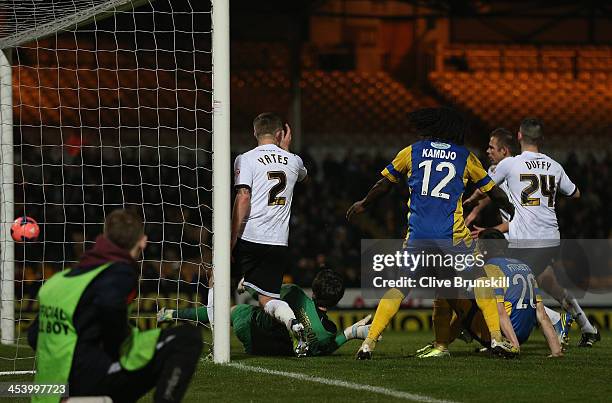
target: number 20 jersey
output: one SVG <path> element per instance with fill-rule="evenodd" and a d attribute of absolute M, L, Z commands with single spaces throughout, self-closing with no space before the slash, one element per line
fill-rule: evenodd
<path fill-rule="evenodd" d="M 508 288 L 498 288 L 494 290 L 497 302 L 503 302 L 506 311 L 509 317 L 518 340 L 520 344 L 525 343 L 537 322 L 536 315 L 536 309 L 537 303 L 542 301 L 541 294 L 534 275 L 529 266 L 518 260 L 504 257 L 496 257 L 487 262 L 487 273 L 496 273 L 495 276 L 499 277 L 504 276 L 508 278 Z"/>
<path fill-rule="evenodd" d="M 250 209 L 243 232 L 239 237 L 244 240 L 262 244 L 286 246 L 288 242 L 290 214 L 294 187 L 296 183 L 303 180 L 308 174 L 301 158 L 273 144 L 265 144 L 257 147 L 237 157 L 234 164 L 234 186 L 238 188 L 245 187 L 251 189 L 251 202 Z"/>
<path fill-rule="evenodd" d="M 491 177 L 499 185 L 505 183 L 507 187 L 508 197 L 515 207 L 515 214 L 509 225 L 509 237 L 510 247 L 517 248 L 541 248 L 558 246 L 560 237 L 555 209 L 555 197 L 558 192 L 567 196 L 573 195 L 578 188 L 569 178 L 560 164 L 544 154 L 526 151 L 517 156 L 505 158 L 497 166 Z"/>
<path fill-rule="evenodd" d="M 428 140 L 421 140 L 399 151 L 395 159 L 380 173 L 394 183 L 405 180 L 410 190 L 408 221 L 407 244 L 412 240 L 422 239 L 437 240 L 452 240 L 454 245 L 461 242 L 471 243 L 470 232 L 465 225 L 463 217 L 462 198 L 467 182 L 471 181 L 484 192 L 490 191 L 494 184 L 477 157 L 464 146 Z"/>

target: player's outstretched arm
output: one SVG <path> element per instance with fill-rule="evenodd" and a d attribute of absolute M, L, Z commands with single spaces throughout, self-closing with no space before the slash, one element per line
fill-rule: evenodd
<path fill-rule="evenodd" d="M 245 220 L 250 211 L 251 192 L 249 188 L 245 187 L 240 187 L 237 191 L 233 207 L 232 214 L 231 239 L 231 249 L 233 249 L 237 241 L 237 239 L 244 229 Z"/>
<path fill-rule="evenodd" d="M 379 181 L 375 183 L 369 191 L 365 198 L 361 200 L 354 203 L 348 210 L 346 216 L 349 222 L 355 214 L 360 214 L 364 212 L 371 204 L 385 195 L 391 190 L 393 184 L 390 180 L 383 176 Z"/>
<path fill-rule="evenodd" d="M 502 190 L 495 184 L 486 194 L 491 199 L 494 204 L 509 214 L 511 220 L 514 216 L 515 209 L 513 204 L 509 200 L 506 193 Z"/>
<path fill-rule="evenodd" d="M 505 221 L 491 228 L 495 229 L 503 233 L 505 233 L 509 232 L 509 222 Z M 486 229 L 488 229 L 483 227 L 473 226 L 473 228 L 471 231 L 471 235 L 473 239 L 478 239 L 480 235 L 480 233 Z"/>
<path fill-rule="evenodd" d="M 467 217 L 466 216 L 465 225 L 468 227 L 477 219 L 480 213 L 486 206 L 490 204 L 491 200 L 488 198 L 484 198 L 478 202 Z M 481 190 L 477 190 L 478 193 Z M 466 205 L 465 201 L 463 205 Z"/>
<path fill-rule="evenodd" d="M 509 317 L 505 308 L 503 302 L 497 302 L 498 313 L 500 320 L 500 328 L 504 334 L 511 342 L 516 348 L 521 348 Z"/>
<path fill-rule="evenodd" d="M 335 338 L 332 352 L 338 349 L 348 341 L 354 339 L 358 339 L 362 340 L 366 338 L 369 331 L 372 317 L 371 313 L 364 318 L 350 326 L 349 326 L 342 331 L 338 332 Z"/>
<path fill-rule="evenodd" d="M 562 349 L 559 340 L 550 320 L 544 309 L 544 304 L 540 301 L 538 301 L 536 307 L 536 314 L 539 325 L 548 343 L 551 353 L 550 357 L 562 357 L 563 355 Z"/>
<path fill-rule="evenodd" d="M 480 200 L 486 199 L 487 194 L 478 189 L 476 189 L 469 198 L 465 199 L 463 202 L 463 206 L 467 208 L 472 207 L 476 207 Z"/>
<path fill-rule="evenodd" d="M 372 319 L 372 315 L 370 314 L 364 318 L 352 325 L 343 330 L 343 334 L 347 340 L 355 339 L 359 339 L 363 340 L 367 337 Z"/>

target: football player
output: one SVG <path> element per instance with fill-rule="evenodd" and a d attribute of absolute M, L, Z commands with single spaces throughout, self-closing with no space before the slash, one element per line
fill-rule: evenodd
<path fill-rule="evenodd" d="M 347 212 L 347 219 L 364 212 L 378 199 L 389 192 L 393 186 L 404 180 L 410 189 L 408 228 L 405 244 L 408 251 L 423 240 L 445 240 L 450 244 L 469 251 L 474 249 L 470 233 L 464 222 L 461 202 L 466 183 L 470 181 L 492 198 L 497 205 L 505 210 L 512 216 L 514 208 L 503 191 L 498 188 L 485 171 L 477 157 L 462 145 L 469 126 L 463 117 L 452 108 L 423 108 L 409 114 L 409 121 L 423 139 L 401 150 L 390 164 L 381 171 L 382 177 L 370 190 L 365 198 L 353 204 Z M 407 292 L 392 287 L 379 302 L 368 336 L 357 353 L 357 359 L 370 359 L 376 341 L 398 309 Z M 512 346 L 502 338 L 497 307 L 491 289 L 474 289 L 478 305 L 482 310 L 492 338 L 493 347 L 513 354 Z M 447 300 L 437 299 L 434 303 L 434 328 L 439 348 L 433 353 L 448 354 L 445 347 L 452 312 Z"/>
<path fill-rule="evenodd" d="M 339 333 L 334 323 L 327 316 L 327 310 L 335 306 L 343 296 L 345 290 L 342 277 L 331 269 L 324 269 L 317 274 L 312 284 L 313 297 L 311 298 L 298 286 L 291 284 L 283 284 L 280 291 L 280 299 L 288 304 L 305 326 L 304 332 L 309 343 L 308 356 L 315 356 L 331 354 L 350 339 L 364 339 L 368 334 L 370 315 Z M 242 344 L 247 354 L 272 356 L 273 355 L 290 356 L 294 354 L 295 343 L 287 328 L 264 312 L 263 308 L 245 304 L 239 304 L 231 308 L 231 323 L 235 334 Z M 196 321 L 204 324 L 213 323 L 211 297 L 209 294 L 209 307 L 173 310 L 162 308 L 157 315 L 158 322 L 178 320 Z"/>
<path fill-rule="evenodd" d="M 486 229 L 480 233 L 479 244 L 479 251 L 487 257 L 487 273 L 499 278 L 507 277 L 508 287 L 499 288 L 495 290 L 501 323 L 508 322 L 512 328 L 514 334 L 506 334 L 517 348 L 527 341 L 534 327 L 538 324 L 548 343 L 551 352 L 550 357 L 559 357 L 563 356 L 561 345 L 550 319 L 545 310 L 535 278 L 529 266 L 518 260 L 507 257 L 507 249 L 508 243 L 503 234 L 495 229 Z M 461 328 L 466 329 L 472 338 L 478 340 L 484 347 L 490 347 L 491 338 L 482 314 L 474 300 L 464 299 L 456 301 L 455 310 L 456 315 L 451 325 L 451 342 L 457 338 Z M 417 351 L 417 356 L 424 357 L 435 347 L 433 343 Z"/>
<path fill-rule="evenodd" d="M 487 150 L 487 155 L 491 164 L 488 170 L 490 176 L 494 175 L 496 167 L 502 160 L 516 155 L 516 151 L 519 146 L 515 135 L 510 131 L 504 128 L 497 128 L 491 132 Z M 569 332 L 573 318 L 569 313 L 564 312 L 560 313 L 544 306 L 544 308 L 554 326 L 563 347 L 568 346 Z M 478 203 L 466 217 L 466 226 L 471 227 L 478 219 L 481 212 L 492 201 L 488 198 L 483 198 Z M 508 215 L 500 208 L 499 212 L 502 223 L 507 223 L 509 219 Z M 508 195 L 508 187 L 506 182 L 499 184 L 499 187 Z M 478 234 L 482 227 L 474 226 L 474 235 Z M 508 238 L 508 233 L 504 231 L 504 236 Z"/>
<path fill-rule="evenodd" d="M 491 164 L 488 170 L 489 177 L 493 174 L 497 165 L 505 158 L 515 156 L 518 145 L 515 136 L 508 130 L 504 128 L 497 128 L 491 132 L 487 149 L 487 156 Z M 465 223 L 468 228 L 476 221 L 481 211 L 492 202 L 489 198 L 482 198 L 466 218 Z M 503 223 L 509 220 L 507 213 L 500 209 L 500 215 Z M 507 184 L 497 184 L 507 195 Z"/>
<path fill-rule="evenodd" d="M 582 334 L 578 347 L 590 347 L 601 338 L 600 333 L 589 321 L 576 299 L 565 289 L 559 285 L 552 269 L 553 264 L 560 256 L 560 236 L 558 223 L 555 211 L 555 199 L 558 194 L 571 198 L 580 198 L 580 190 L 570 179 L 560 164 L 548 156 L 539 152 L 539 147 L 543 140 L 543 124 L 536 118 L 526 118 L 521 123 L 517 137 L 521 148 L 521 155 L 506 158 L 500 161 L 492 175 L 493 180 L 499 184 L 506 183 L 509 197 L 516 209 L 516 214 L 511 221 L 500 224 L 496 228 L 504 232 L 508 231 L 510 253 L 530 266 L 536 275 L 538 282 L 544 290 L 559 302 L 563 308 L 572 315 L 581 328 Z M 469 206 L 485 196 L 477 190 L 464 204 Z"/>
<path fill-rule="evenodd" d="M 283 276 L 289 262 L 288 245 L 289 226 L 294 186 L 307 178 L 307 171 L 301 158 L 289 151 L 292 137 L 289 125 L 283 123 L 280 117 L 272 113 L 262 113 L 255 118 L 253 124 L 257 147 L 237 157 L 234 164 L 235 176 L 234 185 L 237 191 L 233 208 L 231 230 L 231 245 L 234 259 L 243 274 L 240 286 L 255 292 L 260 305 L 266 313 L 280 321 L 298 341 L 295 352 L 298 357 L 307 355 L 308 345 L 304 332 L 304 324 L 300 322 L 288 304 L 280 298 L 280 294 Z"/>

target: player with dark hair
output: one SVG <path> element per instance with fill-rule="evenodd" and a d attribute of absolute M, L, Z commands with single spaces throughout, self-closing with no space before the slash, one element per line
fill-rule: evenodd
<path fill-rule="evenodd" d="M 479 250 L 486 257 L 487 273 L 498 279 L 506 278 L 508 286 L 497 288 L 495 291 L 502 330 L 517 348 L 527 341 L 537 323 L 548 343 L 551 353 L 550 357 L 563 357 L 562 349 L 550 319 L 545 310 L 536 281 L 529 266 L 518 260 L 507 257 L 508 242 L 500 231 L 493 229 L 488 229 L 481 232 L 478 244 Z M 466 329 L 471 338 L 475 339 L 485 347 L 489 348 L 491 339 L 481 311 L 474 300 L 465 299 L 456 301 L 455 314 L 451 323 L 451 342 L 458 337 L 461 329 Z M 422 355 L 434 348 L 433 343 L 418 350 L 418 355 Z"/>
<path fill-rule="evenodd" d="M 390 191 L 394 184 L 405 181 L 410 189 L 408 228 L 405 244 L 407 248 L 413 248 L 416 242 L 427 240 L 442 240 L 469 251 L 474 248 L 470 233 L 464 222 L 461 200 L 467 181 L 472 182 L 512 216 L 514 208 L 504 193 L 490 179 L 477 157 L 461 144 L 470 130 L 462 115 L 450 108 L 426 108 L 412 112 L 408 115 L 410 123 L 424 139 L 401 150 L 394 159 L 381 173 L 383 177 L 370 189 L 365 198 L 353 204 L 346 213 L 348 219 L 367 210 L 377 200 Z M 384 295 L 379 304 L 368 336 L 358 352 L 357 359 L 369 359 L 378 338 L 391 319 L 397 312 L 406 293 L 393 287 Z M 491 290 L 476 289 L 475 293 L 496 347 L 512 354 L 512 348 L 502 337 L 496 304 Z M 452 310 L 447 300 L 437 299 L 434 303 L 434 327 L 438 346 L 432 354 L 449 355 L 445 347 Z"/>
<path fill-rule="evenodd" d="M 181 326 L 163 330 L 157 329 L 142 331 L 128 324 L 128 306 L 137 295 L 138 271 L 136 260 L 145 248 L 147 241 L 142 220 L 138 215 L 128 210 L 115 210 L 106 217 L 103 234 L 98 237 L 93 248 L 85 252 L 76 267 L 59 272 L 46 281 L 39 291 L 39 313 L 28 331 L 28 342 L 36 352 L 37 369 L 34 381 L 38 383 L 55 383 L 68 384 L 70 396 L 108 396 L 118 402 L 135 402 L 155 386 L 154 402 L 179 402 L 185 393 L 198 361 L 202 346 L 201 332 L 193 326 Z M 35 396 L 34 401 L 60 401 L 59 397 L 47 396 Z"/>
<path fill-rule="evenodd" d="M 552 267 L 553 263 L 560 257 L 560 234 L 555 209 L 556 195 L 560 194 L 570 198 L 580 198 L 580 192 L 577 186 L 573 183 L 559 163 L 538 150 L 543 141 L 544 131 L 542 122 L 535 118 L 525 118 L 521 123 L 517 136 L 522 151 L 520 155 L 505 159 L 498 164 L 492 177 L 498 184 L 506 184 L 509 197 L 516 208 L 516 216 L 509 222 L 503 223 L 495 228 L 508 233 L 510 253 L 530 266 L 537 277 L 538 282 L 544 290 L 559 302 L 564 309 L 572 315 L 581 328 L 582 336 L 578 346 L 583 347 L 590 347 L 601 338 L 600 334 L 588 319 L 576 299 L 558 283 Z M 478 189 L 464 204 L 470 205 L 485 197 Z"/>
<path fill-rule="evenodd" d="M 465 137 L 469 134 L 469 125 L 464 116 L 454 109 L 447 107 L 441 107 L 437 108 L 424 108 L 408 113 L 408 120 L 413 130 L 425 139 L 434 139 L 451 142 L 457 145 L 463 145 Z"/>
<path fill-rule="evenodd" d="M 369 316 L 339 332 L 333 322 L 328 319 L 327 310 L 337 305 L 344 293 L 345 287 L 341 276 L 332 270 L 324 269 L 317 274 L 312 283 L 312 298 L 309 298 L 301 288 L 292 284 L 283 285 L 280 292 L 281 300 L 287 302 L 305 326 L 304 331 L 309 342 L 308 356 L 331 354 L 350 339 L 365 339 L 369 329 Z M 246 353 L 256 355 L 277 355 L 288 356 L 295 355 L 293 341 L 286 327 L 265 313 L 262 308 L 246 304 L 239 304 L 231 308 L 231 321 L 235 334 L 243 345 Z M 213 323 L 212 306 L 196 308 L 174 310 L 162 308 L 158 313 L 158 322 L 166 322 L 176 320 L 188 320 L 203 323 Z"/>
<path fill-rule="evenodd" d="M 296 351 L 297 357 L 306 355 L 309 345 L 304 334 L 304 324 L 299 321 L 290 306 L 280 298 L 282 280 L 288 264 L 288 244 L 289 226 L 294 186 L 307 178 L 307 171 L 301 158 L 289 151 L 292 137 L 289 125 L 284 123 L 278 115 L 271 113 L 262 113 L 253 120 L 254 135 L 258 143 L 257 147 L 237 157 L 234 166 L 236 195 L 232 212 L 231 245 L 235 261 L 244 275 L 238 290 L 248 289 L 256 293 L 260 305 L 266 313 L 280 321 L 295 339 Z"/>

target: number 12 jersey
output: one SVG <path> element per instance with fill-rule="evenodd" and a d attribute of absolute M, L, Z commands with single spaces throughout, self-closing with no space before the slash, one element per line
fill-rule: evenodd
<path fill-rule="evenodd" d="M 408 221 L 407 244 L 416 239 L 435 240 L 452 240 L 454 245 L 460 242 L 471 244 L 470 232 L 465 225 L 463 217 L 462 198 L 467 182 L 471 181 L 484 192 L 488 192 L 494 184 L 477 157 L 464 146 L 428 140 L 421 140 L 399 151 L 395 159 L 380 173 L 394 183 L 405 180 L 410 190 Z"/>

